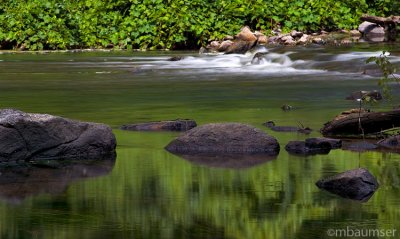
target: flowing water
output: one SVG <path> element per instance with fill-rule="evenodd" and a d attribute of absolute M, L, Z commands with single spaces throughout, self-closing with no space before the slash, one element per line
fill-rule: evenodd
<path fill-rule="evenodd" d="M 323 124 L 342 111 L 359 106 L 356 102 L 343 99 L 353 91 L 379 89 L 377 82 L 379 77 L 362 74 L 365 68 L 365 60 L 385 49 L 392 53 L 390 59 L 395 65 L 400 63 L 400 45 L 374 45 L 364 44 L 355 46 L 326 47 L 261 48 L 257 50 L 264 53 L 257 65 L 250 64 L 254 53 L 243 55 L 214 55 L 200 56 L 194 52 L 160 52 L 6 53 L 0 54 L 0 108 L 15 108 L 28 112 L 49 113 L 79 120 L 106 123 L 112 127 L 118 142 L 116 161 L 106 161 L 91 165 L 76 165 L 62 169 L 39 168 L 0 174 L 0 238 L 229 238 L 267 238 L 288 239 L 330 238 L 329 229 L 391 229 L 400 231 L 400 154 L 335 150 L 326 155 L 302 157 L 288 154 L 283 148 L 289 140 L 298 140 L 320 135 L 318 131 Z M 258 127 L 277 138 L 282 148 L 277 158 L 260 164 L 237 167 L 216 167 L 205 162 L 189 162 L 162 149 L 180 133 L 168 132 L 130 132 L 118 130 L 122 124 L 191 117 L 201 124 L 213 122 L 240 122 Z M 368 168 L 377 178 L 381 186 L 368 202 L 363 203 L 342 198 L 316 188 L 315 182 L 322 177 L 358 167 Z M 293 133 L 273 132 L 261 125 L 271 119 L 278 125 L 304 125 L 314 129 L 310 136 Z M 394 101 L 371 106 L 374 110 L 389 109 L 397 102 L 398 85 L 393 85 Z M 294 110 L 285 112 L 279 108 L 285 104 L 293 105 Z M 182 61 L 167 61 L 170 56 L 186 56 Z"/>

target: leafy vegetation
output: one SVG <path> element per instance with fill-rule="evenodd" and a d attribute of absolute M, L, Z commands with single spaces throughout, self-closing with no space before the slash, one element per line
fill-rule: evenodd
<path fill-rule="evenodd" d="M 273 0 L 253 0 L 249 1 L 233 0 L 195 0 L 191 1 L 177 0 L 87 0 L 67 1 L 45 0 L 26 0 L 23 4 L 15 0 L 5 0 L 0 4 L 0 49 L 27 49 L 31 50 L 85 48 L 92 47 L 110 47 L 126 49 L 136 48 L 147 49 L 174 49 L 184 47 L 196 47 L 204 44 L 210 39 L 220 39 L 227 35 L 231 35 L 237 32 L 243 25 L 247 25 L 254 29 L 267 32 L 277 27 L 282 27 L 285 32 L 294 29 L 305 31 L 332 30 L 340 28 L 349 29 L 356 27 L 362 13 L 379 15 L 398 14 L 398 0 L 340 0 L 336 1 L 320 0 L 311 1 Z"/>
<path fill-rule="evenodd" d="M 374 62 L 380 69 L 383 75 L 382 76 L 379 80 L 378 83 L 383 89 L 384 93 L 387 98 L 390 98 L 391 94 L 390 93 L 390 89 L 388 84 L 391 82 L 395 82 L 400 83 L 400 78 L 395 74 L 396 72 L 396 68 L 389 60 L 390 52 L 384 51 L 379 56 L 375 57 L 371 57 L 366 60 L 366 63 L 369 63 Z"/>

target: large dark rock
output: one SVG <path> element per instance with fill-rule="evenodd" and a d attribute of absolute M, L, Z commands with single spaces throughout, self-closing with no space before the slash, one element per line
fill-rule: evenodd
<path fill-rule="evenodd" d="M 189 130 L 168 144 L 166 148 L 169 152 L 190 155 L 196 155 L 200 153 L 213 155 L 234 154 L 264 154 L 277 155 L 280 149 L 279 144 L 275 138 L 256 128 L 244 124 L 236 123 L 217 123 L 215 124 L 208 124 Z"/>
<path fill-rule="evenodd" d="M 186 119 L 177 119 L 175 120 L 160 121 L 154 122 L 141 123 L 135 124 L 124 125 L 120 128 L 123 130 L 142 131 L 186 131 L 191 129 L 197 126 L 197 124 L 194 120 Z"/>
<path fill-rule="evenodd" d="M 0 110 L 0 164 L 15 162 L 33 161 L 45 158 L 65 158 L 96 159 L 115 153 L 116 141 L 115 137 L 112 132 L 111 128 L 103 124 L 81 122 L 60 117 L 44 114 L 33 114 L 11 109 Z"/>
<path fill-rule="evenodd" d="M 347 198 L 363 201 L 367 201 L 379 187 L 378 183 L 374 176 L 366 169 L 358 168 L 341 173 L 328 178 L 320 179 L 316 184 L 319 188 L 324 189 L 330 192 L 341 196 Z"/>

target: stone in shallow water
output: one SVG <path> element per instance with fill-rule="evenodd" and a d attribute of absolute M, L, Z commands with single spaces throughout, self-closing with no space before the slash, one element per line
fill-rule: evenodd
<path fill-rule="evenodd" d="M 168 144 L 166 148 L 169 152 L 183 154 L 195 155 L 199 153 L 203 153 L 216 155 L 231 154 L 262 154 L 277 155 L 280 149 L 278 141 L 273 137 L 268 135 L 259 129 L 244 124 L 236 123 L 217 123 L 215 124 L 208 124 L 189 130 Z"/>
<path fill-rule="evenodd" d="M 10 109 L 4 109 L 0 111 L 0 164 L 31 161 L 50 158 L 55 159 L 69 159 L 73 158 L 86 159 L 99 159 L 110 155 L 115 154 L 116 140 L 112 132 L 111 128 L 103 124 L 82 122 L 46 114 L 40 114 L 26 113 L 18 110 Z"/>
<path fill-rule="evenodd" d="M 338 195 L 342 197 L 365 202 L 369 200 L 369 199 L 378 188 L 379 184 L 375 178 L 367 169 L 361 168 L 350 170 L 330 177 L 324 178 L 319 180 L 316 184 L 319 188 L 324 189 L 330 192 Z"/>

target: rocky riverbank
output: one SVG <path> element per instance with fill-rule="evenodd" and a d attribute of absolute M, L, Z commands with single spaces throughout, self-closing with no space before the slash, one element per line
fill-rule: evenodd
<path fill-rule="evenodd" d="M 397 18 L 378 18 L 370 16 L 363 16 L 363 19 L 373 19 L 372 22 L 364 21 L 359 25 L 358 29 L 348 30 L 341 30 L 329 32 L 322 30 L 318 32 L 305 32 L 294 30 L 288 33 L 283 33 L 281 29 L 273 30 L 269 35 L 265 32 L 253 31 L 247 26 L 242 27 L 241 31 L 236 36 L 227 36 L 221 40 L 212 40 L 206 47 L 202 47 L 199 52 L 200 54 L 207 53 L 243 54 L 249 50 L 259 45 L 284 45 L 288 46 L 303 45 L 310 45 L 314 44 L 319 45 L 343 45 L 361 42 L 379 42 L 395 40 L 396 36 L 395 31 L 393 34 L 393 27 L 388 27 L 392 22 L 395 26 L 400 20 Z"/>

